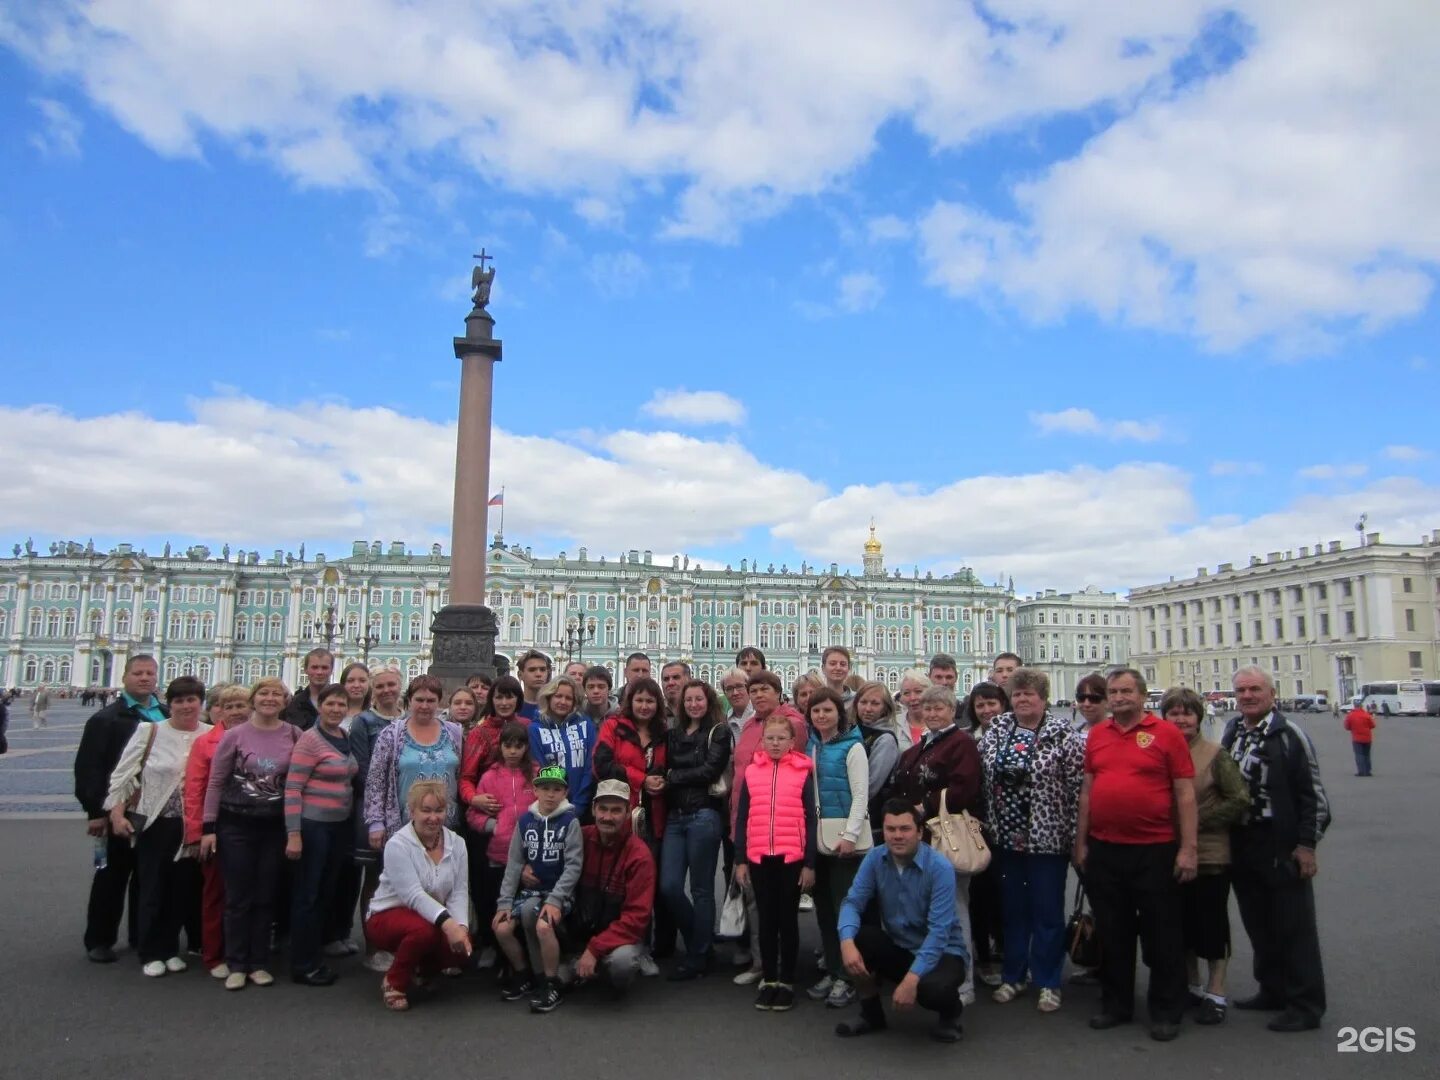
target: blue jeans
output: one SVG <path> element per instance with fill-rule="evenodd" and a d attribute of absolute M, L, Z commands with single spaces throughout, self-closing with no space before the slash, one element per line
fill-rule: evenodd
<path fill-rule="evenodd" d="M 1019 985 L 1028 973 L 1038 987 L 1052 989 L 1060 988 L 1065 954 L 1065 890 L 1069 858 L 1059 854 L 1036 854 L 997 850 L 1004 937 L 1003 982 Z"/>
<path fill-rule="evenodd" d="M 707 808 L 691 814 L 673 814 L 668 817 L 661 847 L 660 892 L 684 938 L 689 959 L 692 964 L 703 964 L 712 946 L 716 915 L 714 882 L 722 835 L 722 820 L 717 810 Z M 687 873 L 690 881 L 690 894 L 685 894 Z"/>
<path fill-rule="evenodd" d="M 1358 776 L 1371 776 L 1371 743 L 1352 742 Z"/>

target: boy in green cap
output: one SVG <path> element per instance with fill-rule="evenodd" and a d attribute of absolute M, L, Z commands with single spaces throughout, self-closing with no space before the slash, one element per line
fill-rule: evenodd
<path fill-rule="evenodd" d="M 579 817 L 567 797 L 567 776 L 563 766 L 543 767 L 532 781 L 536 801 L 519 818 L 511 842 L 493 926 L 497 941 L 513 969 L 502 987 L 502 999 L 512 1001 L 529 996 L 531 1012 L 548 1013 L 561 1001 L 558 974 L 560 955 L 559 929 L 571 903 L 583 866 L 583 840 Z M 533 973 L 538 970 L 544 974 L 537 979 Z M 522 929 L 525 941 L 518 940 Z"/>

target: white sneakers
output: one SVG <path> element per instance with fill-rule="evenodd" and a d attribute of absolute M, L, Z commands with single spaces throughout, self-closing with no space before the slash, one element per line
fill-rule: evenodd
<path fill-rule="evenodd" d="M 142 966 L 142 973 L 148 977 L 161 977 L 169 973 L 180 973 L 186 971 L 188 966 L 184 960 L 177 956 L 163 961 L 156 960 L 148 962 Z"/>
<path fill-rule="evenodd" d="M 656 962 L 649 953 L 645 953 L 640 956 L 638 964 L 641 976 L 646 977 L 655 977 L 659 975 L 659 968 Z"/>
<path fill-rule="evenodd" d="M 1058 990 L 1043 988 L 1039 992 L 1037 1009 L 1042 1012 L 1049 1013 L 1057 1011 L 1061 1006 L 1061 995 Z"/>
<path fill-rule="evenodd" d="M 223 962 L 208 970 L 211 977 L 220 980 L 226 979 L 230 976 L 230 971 L 227 964 Z"/>
<path fill-rule="evenodd" d="M 257 986 L 268 986 L 273 984 L 275 980 L 272 974 L 265 970 L 261 969 L 250 972 L 248 977 L 250 982 Z"/>
<path fill-rule="evenodd" d="M 763 974 L 762 970 L 758 968 L 751 968 L 738 973 L 732 980 L 735 985 L 745 986 L 752 985 L 761 981 Z"/>
<path fill-rule="evenodd" d="M 804 912 L 809 912 L 813 911 L 815 906 L 813 896 L 808 893 L 802 893 L 799 900 L 798 906 L 798 910 Z"/>
<path fill-rule="evenodd" d="M 225 979 L 224 984 L 224 989 L 228 991 L 238 991 L 244 989 L 247 984 L 247 975 L 243 972 L 236 971 L 228 974 Z"/>

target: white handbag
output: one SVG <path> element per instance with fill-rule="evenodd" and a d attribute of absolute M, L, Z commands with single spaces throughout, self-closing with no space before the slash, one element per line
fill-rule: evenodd
<path fill-rule="evenodd" d="M 991 852 L 985 840 L 981 823 L 964 810 L 956 814 L 949 813 L 943 791 L 938 816 L 926 822 L 931 834 L 931 846 L 945 857 L 957 872 L 971 874 L 981 873 L 991 862 Z"/>
<path fill-rule="evenodd" d="M 724 938 L 737 938 L 745 934 L 747 919 L 743 890 L 732 878 L 727 889 L 723 903 L 720 908 L 717 921 L 716 936 Z"/>
<path fill-rule="evenodd" d="M 819 853 L 829 856 L 835 854 L 837 847 L 848 824 L 848 818 L 820 818 L 818 823 L 817 846 Z M 862 854 L 870 849 L 874 845 L 868 813 L 861 823 L 859 839 L 855 843 L 856 854 Z"/>

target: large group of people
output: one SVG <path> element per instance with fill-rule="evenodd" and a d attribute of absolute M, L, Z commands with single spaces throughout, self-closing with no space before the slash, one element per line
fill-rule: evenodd
<path fill-rule="evenodd" d="M 834 1009 L 859 1008 L 835 1028 L 846 1039 L 884 1031 L 889 1007 L 932 1011 L 937 1041 L 958 1041 L 963 1011 L 981 989 L 1002 1006 L 1031 994 L 1041 1014 L 1063 1007 L 1068 876 L 1074 867 L 1102 944 L 1098 969 L 1071 976 L 1100 986 L 1097 1031 L 1134 1019 L 1137 951 L 1150 970 L 1146 1003 L 1151 1037 L 1173 1040 L 1187 1014 L 1210 1026 L 1226 1020 L 1231 886 L 1254 949 L 1257 992 L 1232 1006 L 1274 1012 L 1273 1031 L 1317 1028 L 1326 1004 L 1311 882 L 1329 811 L 1312 744 L 1296 723 L 1276 710 L 1273 682 L 1257 667 L 1234 675 L 1239 712 L 1218 741 L 1205 737 L 1206 703 L 1191 690 L 1169 690 L 1153 715 L 1141 673 L 1124 667 L 1080 681 L 1074 719 L 1052 712 L 1048 676 L 1002 653 L 987 678 L 958 699 L 956 661 L 943 654 L 903 675 L 898 693 L 853 675 L 847 650 L 827 648 L 818 667 L 787 688 L 750 646 L 712 688 L 680 661 L 664 664 L 657 681 L 643 652 L 628 657 L 618 691 L 607 668 L 573 663 L 556 677 L 549 657 L 534 649 L 515 659 L 516 677 L 477 675 L 449 693 L 439 678 L 349 664 L 335 681 L 333 656 L 319 648 L 304 657 L 306 684 L 293 694 L 278 678 L 209 688 L 187 675 L 159 691 L 153 657 L 131 656 L 117 697 L 88 719 L 75 762 L 76 791 L 96 847 L 84 942 L 90 961 L 113 963 L 122 920 L 147 978 L 182 973 L 192 954 L 227 991 L 268 986 L 282 941 L 294 984 L 326 988 L 361 945 L 352 939 L 358 911 L 366 966 L 380 973 L 383 1007 L 404 1012 L 427 983 L 473 969 L 495 971 L 500 997 L 548 1014 L 580 985 L 623 992 L 644 975 L 686 983 L 717 972 L 717 916 L 734 942 L 735 984 L 753 987 L 757 1011 L 788 1012 L 802 995 Z M 938 835 L 978 821 L 990 859 L 961 861 Z M 812 910 L 819 930 L 818 979 L 801 990 L 800 920 Z"/>

